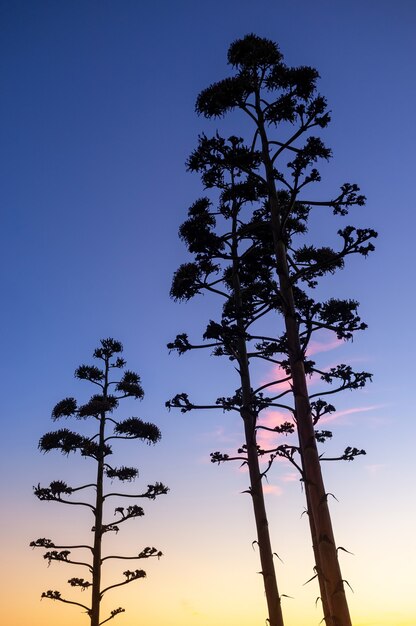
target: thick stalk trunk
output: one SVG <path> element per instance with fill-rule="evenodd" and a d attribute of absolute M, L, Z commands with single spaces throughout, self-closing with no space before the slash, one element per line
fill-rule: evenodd
<path fill-rule="evenodd" d="M 280 216 L 272 163 L 270 158 L 267 136 L 259 104 L 257 109 L 259 125 L 258 127 L 261 140 L 263 160 L 266 172 L 274 247 L 280 292 L 284 306 L 284 312 L 289 362 L 291 370 L 296 419 L 308 508 L 312 536 L 316 536 L 316 543 L 319 559 L 317 566 L 321 589 L 326 588 L 326 603 L 330 612 L 326 623 L 332 626 L 352 626 L 338 559 L 331 521 L 316 442 L 304 366 L 304 358 L 300 345 L 293 291 L 289 275 L 286 246 L 282 237 Z"/>
<path fill-rule="evenodd" d="M 269 529 L 262 485 L 262 479 L 259 466 L 254 425 L 254 417 L 245 411 L 242 411 L 247 449 L 249 473 L 250 477 L 250 491 L 252 498 L 254 512 L 261 565 L 269 616 L 269 622 L 270 626 L 284 626 L 283 618 L 274 565 L 273 554 L 270 538 Z"/>
<path fill-rule="evenodd" d="M 314 519 L 310 512 L 312 507 L 310 506 L 309 490 L 305 490 L 309 522 L 312 542 L 317 578 L 319 584 L 320 594 L 320 599 L 322 604 L 322 608 L 324 616 L 324 621 L 326 626 L 330 626 L 332 621 L 330 616 L 331 614 L 327 595 L 327 591 L 322 571 L 322 567 L 318 544 L 318 539 L 316 531 Z"/>
<path fill-rule="evenodd" d="M 103 505 L 103 460 L 102 449 L 98 463 L 97 476 L 96 504 L 93 557 L 92 592 L 91 626 L 99 626 L 100 614 L 100 604 L 101 598 L 100 594 L 101 584 L 101 555 L 102 533 Z M 100 449 L 102 448 L 102 444 L 104 437 L 104 419 L 102 415 L 100 425 Z"/>
<path fill-rule="evenodd" d="M 233 249 L 233 281 L 234 297 L 237 313 L 237 325 L 239 334 L 238 343 L 238 358 L 243 402 L 241 412 L 244 423 L 245 439 L 247 450 L 248 463 L 250 482 L 250 492 L 252 499 L 260 558 L 270 626 L 284 626 L 280 595 L 278 591 L 275 569 L 262 483 L 262 476 L 260 471 L 256 437 L 256 416 L 251 409 L 252 399 L 252 392 L 246 342 L 244 338 L 244 327 L 239 313 L 242 309 L 241 290 L 238 272 L 237 245 L 235 238 Z M 236 224 L 234 219 L 234 234 Z"/>
<path fill-rule="evenodd" d="M 311 532 L 315 533 L 319 562 L 317 563 L 318 575 L 321 579 L 321 588 L 326 588 L 326 600 L 330 613 L 328 622 L 334 626 L 351 626 L 351 622 L 339 565 L 326 494 L 321 471 L 308 395 L 303 359 L 301 356 L 300 345 L 296 351 L 296 346 L 299 342 L 296 322 L 293 318 L 286 321 L 286 330 L 288 339 L 289 359 L 292 375 L 293 392 L 295 399 L 296 418 L 300 447 L 302 451 L 302 459 L 305 487 L 307 493 L 308 511 L 311 522 Z"/>
<path fill-rule="evenodd" d="M 105 434 L 105 412 L 103 412 L 100 418 L 98 463 L 97 470 L 96 488 L 95 523 L 93 553 L 92 593 L 91 616 L 91 626 L 99 626 L 100 622 L 101 587 L 102 547 L 103 503 L 104 454 Z M 105 382 L 102 396 L 107 397 L 108 381 L 108 362 L 106 362 L 105 373 Z"/>

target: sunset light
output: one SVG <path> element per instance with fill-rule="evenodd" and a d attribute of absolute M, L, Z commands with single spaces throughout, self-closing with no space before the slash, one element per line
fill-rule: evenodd
<path fill-rule="evenodd" d="M 2 609 L 0 621 L 3 626 L 319 626 L 416 626 L 414 579 L 416 506 L 415 502 L 413 366 L 415 290 L 413 286 L 415 214 L 413 199 L 416 83 L 413 77 L 416 54 L 416 6 L 411 2 L 251 0 L 105 0 L 0 0 L 1 168 L 2 339 L 1 570 Z"/>

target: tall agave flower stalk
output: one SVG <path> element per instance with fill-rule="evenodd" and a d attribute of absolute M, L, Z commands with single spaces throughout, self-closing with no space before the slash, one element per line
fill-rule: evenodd
<path fill-rule="evenodd" d="M 262 398 L 253 392 L 248 351 L 248 329 L 274 305 L 264 303 L 263 292 L 271 271 L 264 267 L 264 279 L 256 277 L 258 266 L 257 249 L 253 247 L 251 257 L 247 250 L 247 243 L 251 235 L 241 228 L 241 216 L 245 203 L 240 201 L 236 179 L 238 172 L 231 166 L 230 172 L 231 184 L 223 186 L 218 211 L 213 211 L 207 198 L 197 201 L 189 211 L 189 219 L 181 226 L 180 233 L 190 251 L 195 254 L 195 262 L 182 265 L 174 276 L 171 294 L 176 300 L 188 299 L 198 293 L 205 291 L 217 294 L 224 300 L 220 322 L 209 321 L 205 334 L 206 344 L 192 346 L 186 334 L 179 335 L 168 347 L 177 351 L 181 354 L 191 349 L 212 348 L 217 356 L 226 356 L 236 364 L 240 385 L 232 397 L 217 399 L 214 405 L 198 405 L 191 402 L 187 394 L 180 393 L 167 403 L 168 408 L 179 407 L 184 412 L 197 409 L 222 409 L 226 411 L 238 411 L 243 421 L 244 453 L 243 462 L 247 465 L 249 476 L 249 492 L 252 500 L 261 565 L 270 626 L 283 626 L 281 600 L 278 590 L 262 482 L 264 474 L 260 467 L 257 438 L 257 424 Z M 214 231 L 217 214 L 223 223 L 225 230 L 218 236 Z M 220 460 L 216 452 L 211 456 L 214 462 Z"/>
<path fill-rule="evenodd" d="M 228 61 L 235 70 L 233 75 L 212 85 L 199 94 L 196 106 L 197 112 L 209 118 L 222 117 L 235 109 L 244 112 L 253 125 L 253 132 L 247 139 L 231 137 L 233 146 L 231 154 L 218 147 L 224 140 L 218 135 L 211 139 L 201 136 L 198 148 L 189 162 L 189 169 L 203 173 L 205 188 L 218 188 L 230 171 L 225 160 L 234 159 L 234 165 L 246 174 L 246 189 L 241 191 L 241 199 L 252 200 L 254 187 L 268 223 L 267 228 L 271 239 L 277 287 L 269 296 L 279 302 L 277 309 L 284 326 L 278 341 L 263 341 L 264 354 L 269 357 L 279 354 L 282 368 L 290 378 L 302 474 L 305 488 L 310 527 L 326 623 L 330 626 L 352 626 L 322 474 L 314 427 L 313 394 L 309 393 L 307 377 L 314 373 L 335 387 L 319 395 L 363 387 L 370 377 L 368 372 L 353 372 L 350 366 L 343 364 L 323 372 L 307 356 L 307 348 L 314 333 L 323 329 L 334 332 L 338 338 L 348 340 L 357 331 L 366 328 L 357 313 L 358 303 L 354 300 L 330 299 L 321 303 L 313 297 L 313 291 L 321 278 L 343 268 L 347 257 L 354 254 L 365 256 L 375 248 L 371 241 L 377 235 L 373 229 L 347 226 L 338 230 L 340 244 L 338 248 L 299 242 L 299 238 L 307 233 L 308 222 L 314 208 L 322 211 L 328 206 L 336 216 L 346 216 L 353 205 L 362 206 L 365 200 L 356 184 L 345 183 L 336 197 L 325 200 L 308 199 L 304 192 L 307 187 L 320 181 L 320 175 L 315 165 L 319 159 L 328 159 L 332 154 L 319 137 L 311 135 L 312 129 L 324 129 L 330 121 L 325 99 L 316 92 L 317 71 L 309 67 L 290 68 L 284 64 L 282 55 L 274 42 L 250 34 L 229 46 Z"/>

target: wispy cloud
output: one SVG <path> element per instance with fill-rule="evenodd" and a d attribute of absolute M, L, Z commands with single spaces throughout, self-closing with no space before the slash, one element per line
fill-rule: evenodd
<path fill-rule="evenodd" d="M 306 352 L 307 356 L 311 356 L 316 354 L 333 350 L 343 345 L 344 341 L 338 338 L 332 333 L 328 334 L 322 334 L 321 337 L 324 337 L 320 340 L 316 339 L 312 339 L 309 344 Z"/>
<path fill-rule="evenodd" d="M 386 466 L 385 464 L 372 464 L 370 465 L 366 465 L 365 468 L 370 475 L 375 476 L 379 474 L 383 471 Z"/>
<path fill-rule="evenodd" d="M 241 435 L 235 431 L 227 430 L 227 428 L 221 425 L 217 425 L 212 430 L 204 432 L 200 435 L 201 439 L 213 440 L 222 444 L 237 445 L 237 443 L 241 437 Z"/>
<path fill-rule="evenodd" d="M 334 421 L 346 416 L 376 410 L 381 408 L 385 405 L 369 405 L 351 408 L 335 412 L 331 414 L 326 415 L 322 417 L 319 423 L 322 424 L 326 424 Z"/>

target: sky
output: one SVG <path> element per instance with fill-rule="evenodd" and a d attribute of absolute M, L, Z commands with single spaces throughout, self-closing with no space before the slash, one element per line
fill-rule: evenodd
<path fill-rule="evenodd" d="M 252 545 L 255 533 L 251 504 L 245 494 L 247 474 L 231 464 L 220 466 L 209 463 L 209 452 L 233 450 L 243 442 L 240 418 L 213 412 L 182 415 L 165 409 L 165 401 L 182 390 L 201 401 L 232 393 L 238 384 L 231 364 L 200 351 L 181 357 L 167 352 L 166 344 L 182 331 L 197 339 L 209 319 L 218 313 L 218 302 L 206 297 L 178 305 L 168 297 L 173 272 L 189 257 L 177 233 L 190 205 L 205 192 L 197 176 L 186 172 L 185 163 L 201 132 L 239 132 L 237 117 L 208 123 L 193 111 L 198 91 L 229 74 L 225 56 L 230 42 L 252 32 L 277 42 L 289 65 L 312 65 L 320 72 L 319 90 L 328 100 L 333 120 L 322 136 L 335 155 L 321 170 L 323 178 L 319 193 L 331 195 L 345 180 L 357 182 L 367 197 L 367 207 L 351 212 L 351 223 L 375 228 L 379 233 L 376 252 L 367 259 L 354 260 L 325 286 L 329 293 L 359 299 L 368 330 L 346 346 L 323 335 L 313 349 L 324 368 L 346 359 L 355 366 L 373 372 L 373 382 L 364 390 L 336 398 L 337 413 L 331 422 L 336 452 L 352 444 L 368 452 L 351 463 L 324 465 L 326 489 L 336 496 L 330 503 L 337 543 L 354 554 L 340 553 L 342 572 L 354 591 L 347 591 L 354 626 L 415 626 L 414 576 L 416 507 L 414 497 L 414 443 L 416 434 L 413 381 L 415 292 L 413 286 L 415 214 L 414 193 L 416 7 L 412 1 L 248 0 L 119 0 L 0 0 L 0 229 L 2 432 L 0 446 L 2 619 L 9 626 L 46 626 L 88 623 L 78 609 L 40 599 L 41 592 L 51 588 L 66 592 L 66 580 L 77 573 L 53 563 L 50 568 L 28 542 L 42 536 L 56 541 L 87 540 L 92 520 L 72 508 L 35 500 L 31 486 L 60 478 L 80 483 L 92 475 L 92 464 L 81 458 L 39 454 L 37 444 L 41 435 L 54 428 L 49 412 L 65 396 L 88 397 L 88 386 L 72 377 L 76 366 L 89 361 L 101 337 L 114 337 L 123 342 L 129 368 L 140 373 L 146 394 L 142 404 L 127 409 L 162 428 L 162 441 L 155 448 L 128 441 L 118 451 L 120 462 L 139 465 L 138 488 L 159 479 L 170 487 L 169 494 L 145 505 L 146 517 L 132 522 L 111 541 L 121 554 L 153 544 L 165 554 L 160 561 L 145 563 L 148 578 L 114 592 L 107 607 L 126 607 L 116 623 L 126 626 L 238 626 L 263 625 L 267 616 L 257 554 Z M 316 581 L 303 585 L 314 573 L 301 485 L 289 466 L 279 462 L 269 474 L 266 497 L 273 547 L 283 561 L 276 564 L 286 626 L 314 626 L 320 622 Z M 323 237 L 334 230 L 329 212 L 318 223 L 317 234 Z M 124 568 L 116 565 L 104 575 L 113 581 Z M 264 368 L 254 374 L 260 382 L 269 374 Z"/>

